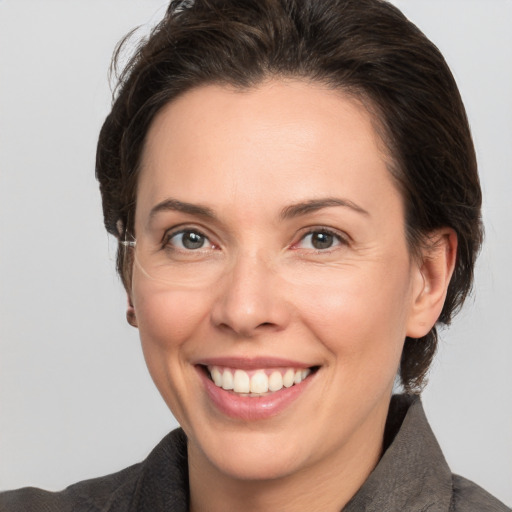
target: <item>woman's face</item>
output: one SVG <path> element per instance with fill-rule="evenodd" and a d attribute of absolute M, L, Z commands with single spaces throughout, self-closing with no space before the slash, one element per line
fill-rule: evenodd
<path fill-rule="evenodd" d="M 300 81 L 272 81 L 242 92 L 211 84 L 188 92 L 159 112 L 147 136 L 138 188 L 136 218 L 137 252 L 131 296 L 148 368 L 160 392 L 188 436 L 190 462 L 234 478 L 267 480 L 342 461 L 356 463 L 380 446 L 390 396 L 406 334 L 415 327 L 414 302 L 424 282 L 405 242 L 403 201 L 387 168 L 388 159 L 365 108 L 342 93 Z"/>

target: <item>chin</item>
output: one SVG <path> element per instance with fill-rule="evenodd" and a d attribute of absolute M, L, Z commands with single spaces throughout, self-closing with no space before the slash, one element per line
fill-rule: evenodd
<path fill-rule="evenodd" d="M 209 465 L 213 466 L 218 471 L 231 479 L 247 481 L 259 481 L 283 478 L 299 470 L 302 465 L 298 441 L 289 435 L 278 435 L 267 432 L 250 431 L 242 433 L 230 432 L 225 431 L 223 435 L 217 431 L 212 438 L 213 443 L 205 439 L 203 445 L 197 448 L 207 460 Z"/>
<path fill-rule="evenodd" d="M 286 456 L 282 453 L 274 453 L 270 456 L 266 455 L 265 456 L 253 454 L 250 457 L 230 456 L 224 458 L 218 462 L 217 466 L 220 471 L 227 476 L 233 479 L 244 481 L 264 481 L 280 479 L 284 478 L 297 471 L 299 465 L 297 460 Z"/>

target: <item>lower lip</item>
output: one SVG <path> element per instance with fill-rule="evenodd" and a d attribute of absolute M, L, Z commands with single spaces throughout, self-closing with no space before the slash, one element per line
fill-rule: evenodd
<path fill-rule="evenodd" d="M 314 374 L 310 374 L 305 380 L 288 388 L 283 388 L 280 390 L 261 397 L 255 397 L 241 396 L 231 391 L 227 391 L 215 385 L 207 375 L 203 367 L 198 367 L 197 369 L 205 387 L 207 395 L 216 407 L 220 411 L 227 416 L 236 419 L 248 421 L 262 420 L 273 417 L 280 413 L 288 407 L 307 389 Z"/>

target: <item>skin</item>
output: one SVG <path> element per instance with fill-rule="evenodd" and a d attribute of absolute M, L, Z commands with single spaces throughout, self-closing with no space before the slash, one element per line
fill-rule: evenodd
<path fill-rule="evenodd" d="M 303 81 L 270 81 L 244 92 L 213 85 L 199 87 L 180 96 L 157 115 L 148 133 L 138 186 L 135 227 L 139 251 L 158 248 L 167 229 L 184 225 L 209 237 L 199 252 L 180 247 L 181 236 L 172 237 L 171 278 L 167 283 L 148 275 L 152 267 L 142 256 L 134 267 L 129 312 L 133 324 L 139 328 L 145 359 L 155 384 L 188 437 L 191 509 L 195 511 L 340 510 L 361 486 L 381 456 L 383 434 L 392 388 L 406 335 L 420 337 L 430 330 L 441 310 L 455 259 L 456 236 L 448 229 L 431 234 L 439 242 L 419 261 L 411 256 L 405 240 L 403 201 L 386 166 L 390 160 L 365 108 L 341 92 Z M 206 358 L 227 357 L 280 357 L 319 367 L 297 399 L 276 416 L 256 421 L 227 417 L 211 403 L 195 365 Z M 168 198 L 208 208 L 215 218 L 169 209 L 150 216 L 151 209 Z M 341 199 L 352 206 L 324 206 L 284 218 L 283 211 L 291 206 L 327 198 Z M 334 233 L 332 247 L 316 250 L 308 233 L 327 229 Z"/>

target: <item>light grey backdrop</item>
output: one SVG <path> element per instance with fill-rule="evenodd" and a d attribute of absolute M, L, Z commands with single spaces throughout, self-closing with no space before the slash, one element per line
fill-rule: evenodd
<path fill-rule="evenodd" d="M 140 460 L 175 423 L 146 372 L 136 332 L 124 322 L 125 297 L 114 271 L 115 244 L 104 234 L 94 170 L 95 141 L 110 101 L 106 72 L 114 45 L 130 28 L 143 23 L 154 23 L 164 13 L 164 0 L 0 0 L 0 490 L 29 484 L 57 490 L 77 480 L 109 473 Z M 442 347 L 423 398 L 428 415 L 453 470 L 476 481 L 510 505 L 512 501 L 512 340 L 510 325 L 512 314 L 512 204 L 512 2 L 508 0 L 396 0 L 397 5 L 440 47 L 456 76 L 473 126 L 485 198 L 486 244 L 478 265 L 475 295 L 450 330 L 443 333 Z"/>

